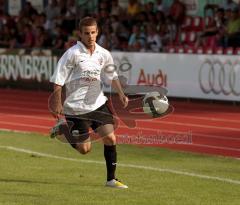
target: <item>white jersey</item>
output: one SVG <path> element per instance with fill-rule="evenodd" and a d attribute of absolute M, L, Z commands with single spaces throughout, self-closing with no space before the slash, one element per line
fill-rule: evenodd
<path fill-rule="evenodd" d="M 101 84 L 102 77 L 110 81 L 117 78 L 117 73 L 113 68 L 113 72 L 104 72 L 106 67 L 114 64 L 113 59 L 109 51 L 101 47 L 96 43 L 94 52 L 90 55 L 87 48 L 78 40 L 77 44 L 68 49 L 63 55 L 58 62 L 57 67 L 54 72 L 53 76 L 51 77 L 50 82 L 54 83 L 61 86 L 65 85 L 66 89 L 66 98 L 64 102 L 64 114 L 71 115 L 77 115 L 87 113 L 95 110 L 101 106 L 106 102 L 107 98 L 104 94 L 102 90 L 102 82 Z"/>

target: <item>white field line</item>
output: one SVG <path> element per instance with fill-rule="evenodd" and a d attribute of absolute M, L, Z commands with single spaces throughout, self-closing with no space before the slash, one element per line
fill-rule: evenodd
<path fill-rule="evenodd" d="M 16 133 L 27 134 L 31 134 L 35 132 L 33 131 L 24 131 L 20 130 L 10 129 L 0 128 L 0 131 L 11 132 Z M 45 135 L 47 134 L 41 133 L 41 135 Z"/>
<path fill-rule="evenodd" d="M 119 163 L 118 166 L 122 167 L 138 169 L 143 170 L 161 172 L 174 174 L 203 179 L 210 180 L 227 183 L 238 185 L 240 185 L 240 181 L 228 178 L 225 178 L 214 176 L 205 175 L 182 171 L 171 169 L 160 168 L 147 166 L 141 165 L 127 164 L 123 164 Z M 12 151 L 30 154 L 34 154 L 43 157 L 55 159 L 70 161 L 83 163 L 104 165 L 105 167 L 105 163 L 101 161 L 91 160 L 85 160 L 73 158 L 63 157 L 55 155 L 44 153 L 34 151 L 15 147 L 9 146 L 0 146 L 1 149 L 11 150 Z"/>
<path fill-rule="evenodd" d="M 217 129 L 231 131 L 240 131 L 240 128 L 225 127 L 215 126 L 211 126 L 198 124 L 188 123 L 169 122 L 165 121 L 153 121 L 150 123 L 159 124 L 163 124 L 178 125 L 185 126 L 198 127 L 202 128 Z M 0 109 L 9 109 L 14 110 L 31 111 L 41 113 L 50 113 L 47 110 L 41 109 L 26 108 L 12 107 L 4 106 L 0 106 Z M 128 118 L 124 117 L 124 119 L 131 119 L 133 118 Z"/>
<path fill-rule="evenodd" d="M 240 149 L 234 148 L 224 147 L 220 146 L 216 146 L 201 144 L 192 143 L 190 144 L 178 144 L 182 146 L 182 145 L 191 146 L 200 147 L 204 147 L 212 149 L 218 149 L 230 151 L 235 151 L 240 152 Z M 16 132 L 23 133 L 33 133 L 31 132 L 22 131 L 16 130 L 4 129 L 0 128 L 0 132 L 1 130 L 4 131 L 12 131 L 18 133 Z M 121 137 L 122 134 L 116 134 L 116 136 Z M 49 132 L 50 132 L 50 128 L 52 127 L 46 127 Z M 24 127 L 27 127 L 27 125 L 25 126 L 24 124 Z M 163 144 L 159 144 L 157 145 L 161 145 Z M 134 136 L 136 135 L 131 135 Z M 30 125 L 29 127 L 31 127 Z M 148 143 L 147 145 L 149 145 Z M 205 153 L 204 151 L 203 153 Z M 46 133 L 45 134 L 46 136 Z"/>
<path fill-rule="evenodd" d="M 13 125 L 18 126 L 25 127 L 38 128 L 45 129 L 49 131 L 50 131 L 51 127 L 49 126 L 32 125 L 20 123 L 15 123 L 0 121 L 1 124 Z M 215 149 L 219 149 L 231 151 L 240 151 L 240 149 L 234 148 L 225 147 L 219 146 L 214 146 L 203 144 L 199 144 L 191 143 L 193 144 L 188 144 L 186 145 L 192 146 L 205 147 Z M 12 130 L 16 132 L 18 131 L 16 130 Z M 4 130 L 5 129 L 1 129 L 0 127 L 0 130 Z M 134 134 L 131 136 L 135 136 Z M 121 127 L 124 128 L 126 127 Z M 140 128 L 143 129 L 145 128 Z"/>

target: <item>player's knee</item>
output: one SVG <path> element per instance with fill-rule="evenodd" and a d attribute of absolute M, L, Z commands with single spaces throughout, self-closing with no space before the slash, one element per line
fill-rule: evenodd
<path fill-rule="evenodd" d="M 79 153 L 83 154 L 84 155 L 90 152 L 90 149 L 80 148 L 78 149 L 77 149 Z"/>
<path fill-rule="evenodd" d="M 77 151 L 81 152 L 80 153 L 84 155 L 90 152 L 90 150 L 81 149 Z"/>
<path fill-rule="evenodd" d="M 80 145 L 76 145 L 75 148 L 78 152 L 84 155 L 90 152 L 91 150 L 91 148 L 86 146 L 85 147 Z"/>
<path fill-rule="evenodd" d="M 115 145 L 116 143 L 116 138 L 114 134 L 110 134 L 110 135 L 104 137 L 103 140 L 105 145 Z"/>

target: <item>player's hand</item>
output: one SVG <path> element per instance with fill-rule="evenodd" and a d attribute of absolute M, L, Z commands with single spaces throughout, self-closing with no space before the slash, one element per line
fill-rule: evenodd
<path fill-rule="evenodd" d="M 54 118 L 59 119 L 61 118 L 61 115 L 63 111 L 63 108 L 61 104 L 59 105 L 58 103 L 56 106 L 55 105 L 53 109 L 52 107 L 52 112 L 51 112 Z"/>
<path fill-rule="evenodd" d="M 123 105 L 123 106 L 125 109 L 128 105 L 129 100 L 127 96 L 123 94 L 121 95 L 119 95 L 120 100 Z"/>

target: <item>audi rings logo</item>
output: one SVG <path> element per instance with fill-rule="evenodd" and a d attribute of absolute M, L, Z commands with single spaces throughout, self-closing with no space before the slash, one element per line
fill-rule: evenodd
<path fill-rule="evenodd" d="M 225 62 L 224 63 L 218 60 L 213 61 L 207 60 L 201 65 L 199 72 L 199 81 L 200 87 L 203 92 L 207 94 L 212 93 L 219 95 L 217 94 L 231 95 L 240 96 L 240 61 L 233 62 L 229 60 Z"/>

